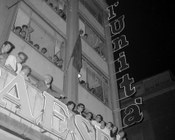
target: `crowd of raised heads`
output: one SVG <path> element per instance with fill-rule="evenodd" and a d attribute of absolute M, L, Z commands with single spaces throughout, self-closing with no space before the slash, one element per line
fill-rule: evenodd
<path fill-rule="evenodd" d="M 81 103 L 78 103 L 77 105 L 72 101 L 68 101 L 66 105 L 67 105 L 68 109 L 72 112 L 71 113 L 80 115 L 88 120 L 89 120 L 89 122 L 93 125 L 95 125 L 107 132 L 114 140 L 120 140 L 118 139 L 124 137 L 125 133 L 121 130 L 118 130 L 118 127 L 111 122 L 105 122 L 102 115 L 100 114 L 96 114 L 96 115 L 91 112 L 86 111 L 85 105 Z"/>
<path fill-rule="evenodd" d="M 52 76 L 48 74 L 44 75 L 44 77 L 36 82 L 34 83 L 32 83 L 31 77 L 32 69 L 25 63 L 28 59 L 28 55 L 23 52 L 18 52 L 17 55 L 12 54 L 11 52 L 15 49 L 15 45 L 14 45 L 10 42 L 9 41 L 5 41 L 0 48 L 0 65 L 6 68 L 11 74 L 12 75 L 17 75 L 19 74 L 23 76 L 26 81 L 27 81 L 37 88 L 42 92 L 45 91 L 49 93 L 55 97 L 55 98 L 60 99 L 63 103 L 66 98 L 67 97 L 61 96 L 52 88 L 53 76 Z M 7 80 L 2 82 L 5 83 L 3 84 L 8 83 L 8 79 L 11 79 L 4 76 L 8 76 L 7 71 L 6 74 L 5 72 L 5 70 L 3 75 L 0 75 L 5 77 L 2 79 L 6 79 Z"/>
<path fill-rule="evenodd" d="M 46 55 L 48 51 L 47 48 L 43 47 L 41 47 L 38 43 L 34 43 L 31 39 L 31 33 L 34 32 L 34 28 L 33 30 L 30 26 L 26 25 L 21 25 L 23 26 L 18 26 L 14 27 L 14 31 L 13 29 L 14 33 L 15 33 L 24 40 L 29 43 L 32 47 L 38 51 L 43 55 L 46 57 L 48 56 Z M 63 64 L 63 59 L 58 57 L 56 54 L 52 56 L 49 56 L 48 59 L 53 63 L 60 68 L 62 68 Z"/>
<path fill-rule="evenodd" d="M 45 0 L 48 5 L 60 16 L 63 20 L 67 20 L 66 19 L 65 9 L 66 11 L 65 6 L 63 3 L 64 2 L 62 2 L 58 4 L 58 1 L 56 0 Z"/>

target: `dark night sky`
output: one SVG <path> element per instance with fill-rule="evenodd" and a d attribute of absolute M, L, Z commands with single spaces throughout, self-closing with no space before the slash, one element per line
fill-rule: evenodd
<path fill-rule="evenodd" d="M 167 0 L 119 0 L 119 4 L 116 9 L 117 17 L 119 17 L 124 14 L 125 16 L 125 28 L 120 35 L 125 34 L 127 39 L 130 43 L 124 50 L 126 55 L 127 61 L 130 65 L 130 68 L 122 73 L 121 74 L 129 73 L 131 78 L 132 76 L 135 80 L 135 82 L 139 81 L 157 74 L 163 72 L 167 70 L 171 70 L 175 75 L 175 58 L 174 60 L 175 53 L 174 49 L 175 45 L 174 43 L 175 37 L 175 23 L 173 20 L 175 12 L 175 5 Z M 113 4 L 118 0 L 106 0 L 109 5 Z"/>

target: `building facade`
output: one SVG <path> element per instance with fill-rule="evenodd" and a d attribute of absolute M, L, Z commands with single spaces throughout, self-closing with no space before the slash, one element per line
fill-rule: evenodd
<path fill-rule="evenodd" d="M 118 92 L 116 82 L 115 72 L 115 68 L 112 62 L 113 58 L 110 31 L 108 27 L 108 14 L 106 10 L 107 4 L 102 0 L 16 0 L 0 0 L 0 46 L 6 41 L 11 42 L 16 48 L 10 53 L 16 56 L 20 52 L 24 52 L 28 57 L 26 64 L 33 70 L 30 77 L 31 83 L 26 82 L 20 75 L 15 75 L 11 73 L 1 64 L 1 80 L 0 127 L 1 139 L 30 139 L 34 140 L 55 139 L 73 139 L 74 135 L 67 129 L 69 117 L 68 109 L 65 104 L 68 101 L 73 101 L 77 104 L 82 102 L 86 108 L 85 112 L 92 112 L 94 115 L 101 114 L 106 122 L 112 122 L 120 128 L 122 127 L 120 113 L 112 110 L 120 109 L 118 102 Z M 81 31 L 82 61 L 82 67 L 79 74 L 72 64 L 73 60 L 72 53 L 80 31 Z M 46 74 L 53 76 L 53 89 L 58 93 L 51 97 L 48 93 L 39 91 L 34 85 L 39 81 L 43 79 Z M 3 73 L 4 71 L 13 77 L 9 82 L 2 86 Z M 24 29 L 26 24 L 28 28 L 27 32 L 18 32 L 19 28 Z M 60 95 L 65 96 L 66 100 L 62 102 L 57 99 Z M 102 139 L 97 137 L 93 139 Z M 11 93 L 12 91 L 15 95 Z"/>

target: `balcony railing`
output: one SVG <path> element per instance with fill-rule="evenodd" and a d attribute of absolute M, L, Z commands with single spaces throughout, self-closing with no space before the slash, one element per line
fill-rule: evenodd
<path fill-rule="evenodd" d="M 106 47 L 104 42 L 102 42 L 97 36 L 97 38 L 95 43 L 91 43 L 95 41 L 92 41 L 92 37 L 88 37 L 88 34 L 84 34 L 82 37 L 82 38 L 89 46 L 93 48 L 96 53 L 105 61 L 106 61 L 106 58 L 104 54 L 105 54 L 104 51 L 104 47 Z M 94 34 L 89 34 L 89 36 L 93 36 L 96 34 L 92 33 Z"/>
<path fill-rule="evenodd" d="M 44 1 L 59 15 L 62 19 L 66 21 L 66 5 L 64 0 L 62 0 L 62 3 L 59 2 L 61 1 L 51 0 L 53 1 L 47 0 Z"/>
<path fill-rule="evenodd" d="M 87 57 L 91 59 L 95 64 L 99 69 L 100 67 L 100 71 L 101 70 L 106 74 L 104 75 L 108 75 L 108 69 L 107 62 L 103 59 L 105 58 L 102 58 L 91 46 L 87 43 L 88 42 L 84 40 L 86 39 L 81 39 L 82 43 L 82 47 L 83 53 L 85 53 Z"/>
<path fill-rule="evenodd" d="M 62 70 L 63 68 L 63 60 L 59 58 L 58 57 L 57 55 L 49 56 L 48 56 L 42 51 L 45 49 L 42 48 L 41 50 L 40 47 L 38 44 L 33 44 L 33 41 L 26 39 L 26 37 L 21 35 L 21 33 L 16 33 L 14 28 L 13 33 L 14 33 L 21 39 L 31 46 L 33 48 L 41 55 L 48 60 L 53 64 Z"/>

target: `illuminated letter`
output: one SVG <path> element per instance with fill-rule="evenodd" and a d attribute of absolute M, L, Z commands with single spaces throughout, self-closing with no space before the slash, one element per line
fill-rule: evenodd
<path fill-rule="evenodd" d="M 139 98 L 135 99 L 135 104 L 132 104 L 127 107 L 126 107 L 124 111 L 126 115 L 125 116 L 123 119 L 123 122 L 125 126 L 129 126 L 139 122 L 143 119 L 143 113 L 141 112 L 139 107 L 138 104 L 142 104 L 142 100 L 140 96 Z"/>
<path fill-rule="evenodd" d="M 91 127 L 91 125 L 88 120 L 87 120 L 81 116 L 80 115 L 76 115 L 75 118 L 75 123 L 79 132 L 81 135 L 83 140 L 95 140 L 95 131 L 94 130 L 92 125 Z"/>
<path fill-rule="evenodd" d="M 108 7 L 107 6 L 108 14 L 108 20 L 109 20 L 115 17 L 116 15 L 116 13 L 114 13 L 114 8 L 118 6 L 119 2 L 117 0 L 117 2 L 113 4 L 115 5 L 112 5 Z"/>
<path fill-rule="evenodd" d="M 124 35 L 120 35 L 122 36 L 115 38 L 117 39 L 112 40 L 113 48 L 114 53 L 115 52 L 127 46 L 128 44 L 129 46 L 129 42 L 126 40 L 126 36 Z"/>
<path fill-rule="evenodd" d="M 23 76 L 19 75 L 17 75 L 9 84 L 5 86 L 5 87 L 0 93 L 0 105 L 4 107 L 6 106 L 6 102 L 3 100 L 5 99 L 11 102 L 19 107 L 19 109 L 17 113 L 18 114 L 23 117 L 29 120 L 32 120 L 33 122 L 33 118 L 30 107 L 29 102 L 28 96 L 26 88 L 25 80 L 24 80 Z M 8 93 L 14 88 L 16 88 L 16 96 Z"/>
<path fill-rule="evenodd" d="M 111 22 L 110 22 L 109 26 L 110 24 L 112 34 L 114 34 L 112 36 L 116 35 L 121 33 L 125 27 L 125 23 L 124 20 L 125 16 L 123 14 L 122 16 L 115 20 Z M 119 25 L 116 25 L 117 24 Z"/>
<path fill-rule="evenodd" d="M 121 63 L 120 64 L 120 67 L 118 69 L 120 70 L 117 71 L 116 69 L 117 73 L 118 73 L 123 71 L 129 68 L 129 65 L 126 61 L 126 59 L 125 52 L 121 52 L 120 54 L 119 52 L 119 59 L 118 57 L 117 62 Z"/>
<path fill-rule="evenodd" d="M 134 79 L 133 78 L 129 78 L 129 74 L 124 74 L 126 75 L 122 76 L 122 82 L 120 84 L 120 88 L 124 88 L 125 97 L 129 97 L 133 95 L 136 91 L 135 87 L 131 88 L 133 87 L 131 87 L 134 82 Z"/>
<path fill-rule="evenodd" d="M 51 131 L 59 136 L 64 139 L 65 139 L 69 131 L 67 127 L 67 119 L 69 118 L 69 114 L 67 106 L 63 103 L 46 92 L 44 92 L 45 100 L 45 105 L 44 110 L 43 121 L 41 125 L 49 131 Z"/>
<path fill-rule="evenodd" d="M 45 99 L 41 91 L 40 91 L 36 88 L 35 88 L 32 86 L 28 84 L 27 87 L 27 91 L 29 99 L 30 106 L 32 113 L 33 116 L 35 120 L 36 124 L 39 124 L 42 118 L 44 105 Z"/>

